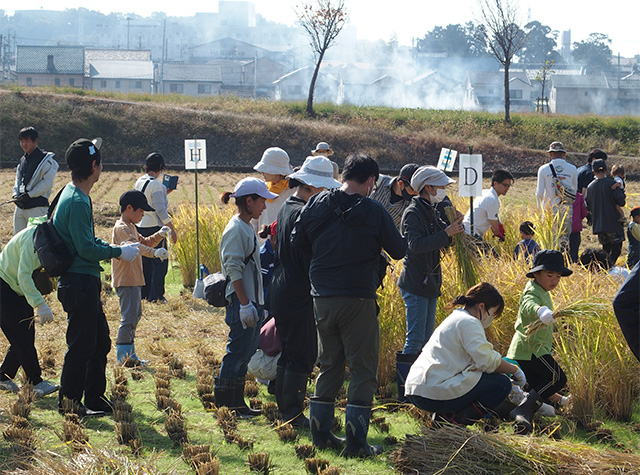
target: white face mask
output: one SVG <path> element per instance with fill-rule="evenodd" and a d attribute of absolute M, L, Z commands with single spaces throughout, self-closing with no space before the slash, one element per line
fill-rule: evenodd
<path fill-rule="evenodd" d="M 486 314 L 486 318 L 481 321 L 483 328 L 486 329 L 491 325 L 494 319 L 494 316 L 489 314 L 489 312 L 485 312 Z"/>
<path fill-rule="evenodd" d="M 436 188 L 436 195 L 431 195 L 430 197 L 430 201 L 432 204 L 436 204 L 442 202 L 446 196 L 446 189 L 442 189 L 438 188 L 437 190 Z"/>

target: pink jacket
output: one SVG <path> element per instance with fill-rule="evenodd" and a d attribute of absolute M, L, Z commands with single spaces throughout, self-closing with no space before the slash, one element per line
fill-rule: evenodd
<path fill-rule="evenodd" d="M 583 195 L 580 192 L 576 193 L 576 198 L 573 204 L 572 224 L 571 231 L 574 232 L 578 232 L 582 231 L 583 227 L 582 223 L 583 219 L 587 216 L 588 212 L 585 204 L 585 200 Z"/>

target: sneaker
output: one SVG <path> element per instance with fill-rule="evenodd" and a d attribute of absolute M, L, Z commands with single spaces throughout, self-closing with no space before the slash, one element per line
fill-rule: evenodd
<path fill-rule="evenodd" d="M 50 394 L 55 392 L 59 390 L 59 385 L 46 380 L 44 380 L 34 386 L 34 392 L 37 397 L 42 397 Z"/>
<path fill-rule="evenodd" d="M 77 414 L 80 418 L 91 417 L 101 417 L 106 415 L 104 411 L 93 410 L 86 407 L 80 403 L 68 403 L 65 408 L 59 404 L 58 412 L 63 415 L 69 413 L 73 413 Z"/>
<path fill-rule="evenodd" d="M 10 379 L 8 380 L 0 381 L 0 389 L 6 391 L 8 391 L 14 393 L 18 393 L 20 389 L 19 386 Z"/>
<path fill-rule="evenodd" d="M 97 412 L 101 412 L 102 415 L 109 414 L 113 414 L 113 403 L 105 397 L 101 397 L 97 402 L 91 402 L 87 403 L 85 400 L 85 406 L 87 411 Z"/>

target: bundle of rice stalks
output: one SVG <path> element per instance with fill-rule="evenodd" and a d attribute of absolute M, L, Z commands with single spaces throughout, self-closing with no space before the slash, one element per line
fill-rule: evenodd
<path fill-rule="evenodd" d="M 605 314 L 610 308 L 610 302 L 606 302 L 601 299 L 589 298 L 589 299 L 573 301 L 565 305 L 554 310 L 553 316 L 557 323 L 560 323 L 560 319 L 573 317 L 582 318 L 598 318 Z M 537 331 L 546 325 L 539 320 L 537 320 L 525 327 L 525 335 L 527 339 Z"/>
<path fill-rule="evenodd" d="M 48 342 L 40 352 L 41 356 L 41 366 L 42 370 L 48 372 L 52 370 L 57 367 L 56 366 L 55 351 L 51 345 Z"/>
<path fill-rule="evenodd" d="M 315 458 L 309 458 L 305 460 L 305 467 L 308 472 L 315 475 L 320 475 L 329 465 L 329 461 L 325 459 Z"/>
<path fill-rule="evenodd" d="M 114 377 L 114 381 L 116 385 L 127 385 L 127 380 L 126 375 L 122 367 L 123 366 L 114 366 L 113 371 Z"/>
<path fill-rule="evenodd" d="M 245 383 L 244 392 L 245 396 L 249 397 L 250 398 L 256 398 L 259 392 L 259 387 L 257 382 L 255 381 L 248 381 Z"/>
<path fill-rule="evenodd" d="M 400 472 L 408 474 L 431 474 L 436 473 L 459 474 L 468 474 L 473 467 L 473 473 L 478 475 L 515 474 L 554 474 L 552 458 L 539 455 L 534 451 L 527 451 L 511 445 L 497 436 L 473 432 L 459 427 L 444 426 L 438 429 L 425 428 L 422 435 L 408 435 L 403 445 L 390 455 L 390 460 Z"/>
<path fill-rule="evenodd" d="M 204 409 L 207 411 L 211 411 L 215 410 L 216 406 L 215 405 L 215 398 L 214 394 L 210 393 L 212 394 L 202 394 L 201 399 Z"/>
<path fill-rule="evenodd" d="M 476 247 L 471 236 L 464 232 L 454 236 L 452 250 L 456 262 L 457 280 L 460 294 L 464 294 L 466 290 L 475 285 L 480 281 L 477 268 L 478 254 Z M 452 207 L 447 207 L 444 212 L 451 223 L 457 219 L 457 211 Z"/>
<path fill-rule="evenodd" d="M 262 410 L 266 418 L 272 423 L 273 423 L 277 420 L 279 416 L 277 404 L 268 400 L 267 402 L 263 402 L 262 406 Z"/>
<path fill-rule="evenodd" d="M 215 352 L 208 347 L 203 346 L 199 346 L 197 350 L 198 355 L 203 369 L 208 370 L 210 375 L 213 373 L 213 369 L 221 365 L 221 360 L 216 356 Z"/>
<path fill-rule="evenodd" d="M 330 465 L 329 466 L 319 472 L 319 475 L 340 475 L 341 471 L 340 467 Z"/>
<path fill-rule="evenodd" d="M 63 433 L 61 438 L 63 441 L 71 446 L 73 452 L 79 452 L 85 450 L 88 446 L 88 437 L 82 426 L 79 418 L 76 413 L 71 412 L 66 414 L 63 423 Z"/>
<path fill-rule="evenodd" d="M 129 422 L 116 422 L 115 429 L 117 436 L 118 443 L 121 445 L 129 445 L 131 441 L 137 438 L 137 434 L 138 430 L 136 424 Z"/>
<path fill-rule="evenodd" d="M 218 458 L 213 458 L 211 462 L 206 462 L 196 467 L 196 475 L 219 475 L 220 462 Z"/>
<path fill-rule="evenodd" d="M 294 448 L 296 454 L 298 458 L 304 459 L 311 458 L 315 457 L 316 452 L 316 448 L 312 445 L 307 444 L 305 445 L 295 445 Z"/>
<path fill-rule="evenodd" d="M 242 450 L 253 449 L 254 444 L 253 441 L 250 441 L 245 439 L 241 436 L 239 434 L 235 434 L 235 436 L 232 441 L 234 443 Z"/>
<path fill-rule="evenodd" d="M 113 402 L 118 401 L 125 401 L 128 396 L 129 396 L 130 392 L 126 385 L 116 384 L 111 387 L 111 392 L 110 397 Z"/>
<path fill-rule="evenodd" d="M 132 379 L 136 381 L 140 381 L 140 380 L 144 379 L 144 374 L 138 367 L 132 369 L 131 374 Z"/>
<path fill-rule="evenodd" d="M 29 456 L 34 453 L 36 443 L 36 439 L 31 427 L 26 418 L 14 415 L 12 423 L 3 433 L 3 436 L 7 442 L 11 443 L 11 453 L 20 458 Z"/>
<path fill-rule="evenodd" d="M 265 453 L 252 453 L 248 455 L 248 462 L 250 471 L 256 472 L 260 474 L 267 475 L 270 473 L 272 463 L 271 465 L 270 455 Z"/>
<path fill-rule="evenodd" d="M 165 428 L 170 438 L 175 445 L 182 445 L 188 442 L 188 437 L 184 422 L 184 418 L 182 414 L 174 411 L 170 411 L 168 416 L 165 422 Z"/>
<path fill-rule="evenodd" d="M 168 364 L 171 374 L 171 375 L 180 379 L 186 379 L 186 370 L 184 367 L 184 362 L 178 357 L 174 355 L 170 357 Z"/>
<path fill-rule="evenodd" d="M 291 424 L 285 423 L 277 428 L 278 435 L 281 441 L 286 442 L 292 442 L 296 440 L 298 436 L 298 434 Z"/>

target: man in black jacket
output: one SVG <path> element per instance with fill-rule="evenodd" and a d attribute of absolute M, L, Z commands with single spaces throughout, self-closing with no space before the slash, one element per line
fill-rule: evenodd
<path fill-rule="evenodd" d="M 615 266 L 616 260 L 620 256 L 624 239 L 624 226 L 620 223 L 616 204 L 624 207 L 626 199 L 624 192 L 620 187 L 612 189 L 615 181 L 606 175 L 607 169 L 606 162 L 602 159 L 596 159 L 592 164 L 595 180 L 588 185 L 586 197 L 586 206 L 592 215 L 593 234 L 597 235 L 604 251 L 608 254 L 611 265 Z"/>
<path fill-rule="evenodd" d="M 406 250 L 406 242 L 395 227 L 394 221 L 381 204 L 368 198 L 379 176 L 378 163 L 367 155 L 351 155 L 346 160 L 342 175 L 343 186 L 338 190 L 319 193 L 311 198 L 299 217 L 291 237 L 294 247 L 311 250 L 310 279 L 316 320 L 320 341 L 320 373 L 316 382 L 315 396 L 310 400 L 310 418 L 313 443 L 317 446 L 339 446 L 341 441 L 330 432 L 333 421 L 334 403 L 344 379 L 345 366 L 348 362 L 351 375 L 349 387 L 345 429 L 347 438 L 346 455 L 376 455 L 381 451 L 381 447 L 368 445 L 367 436 L 373 396 L 378 384 L 376 379 L 379 353 L 379 324 L 377 316 L 376 290 L 380 283 L 380 255 L 383 248 L 394 260 L 403 257 Z"/>

